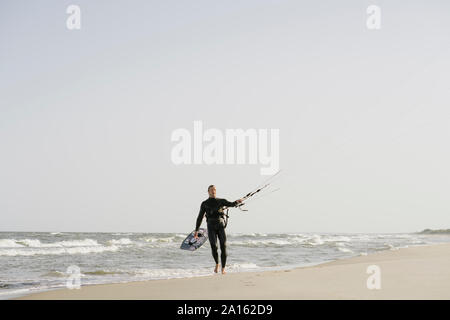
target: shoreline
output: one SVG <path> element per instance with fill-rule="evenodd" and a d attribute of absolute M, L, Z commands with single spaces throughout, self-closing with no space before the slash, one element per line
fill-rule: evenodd
<path fill-rule="evenodd" d="M 265 267 L 271 270 L 263 270 L 233 271 L 228 274 L 255 273 L 278 272 L 288 272 L 295 269 L 299 269 L 313 267 L 320 265 L 330 263 L 338 260 L 330 260 L 326 261 L 304 264 L 297 266 L 287 266 Z M 214 274 L 213 273 L 206 275 L 199 275 L 188 277 L 171 278 L 161 279 L 155 279 L 137 280 L 120 282 L 100 283 L 91 284 L 86 284 L 82 286 L 84 288 L 93 286 L 97 286 L 125 284 L 142 283 L 156 281 L 181 280 L 179 279 L 196 279 L 206 277 L 215 277 L 222 276 L 219 274 Z M 68 290 L 65 286 L 59 286 L 57 287 L 53 287 L 40 289 L 36 289 L 31 292 L 27 289 L 21 289 L 25 293 L 20 293 L 12 294 L 6 298 L 0 300 L 26 300 L 29 296 L 34 295 L 39 295 L 43 293 L 51 292 L 55 291 Z M 346 257 L 339 260 L 344 260 L 354 257 Z"/>
<path fill-rule="evenodd" d="M 125 299 L 176 300 L 199 299 L 211 300 L 274 299 L 429 299 L 450 299 L 450 243 L 415 246 L 393 250 L 385 250 L 366 255 L 326 262 L 311 266 L 275 271 L 250 271 L 185 278 L 177 278 L 161 280 L 150 280 L 111 284 L 86 285 L 74 290 L 63 288 L 25 295 L 13 300 L 80 299 Z M 367 282 L 371 274 L 367 273 L 367 268 L 373 265 L 379 266 L 381 289 L 367 289 Z"/>

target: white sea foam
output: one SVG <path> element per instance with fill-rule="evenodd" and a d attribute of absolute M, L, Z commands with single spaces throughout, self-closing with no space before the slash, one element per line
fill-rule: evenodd
<path fill-rule="evenodd" d="M 148 243 L 159 244 L 157 243 L 164 244 L 168 244 L 176 242 L 177 243 L 182 239 L 183 239 L 187 236 L 182 236 L 182 238 L 177 236 L 172 236 L 168 237 L 143 237 L 139 239 Z"/>
<path fill-rule="evenodd" d="M 135 270 L 131 272 L 134 276 L 141 278 L 152 279 L 161 279 L 178 278 L 193 277 L 211 275 L 212 273 L 212 267 L 204 267 L 202 268 L 189 269 L 179 268 L 172 268 L 150 269 L 141 269 Z M 263 268 L 259 267 L 253 263 L 236 263 L 227 265 L 227 272 L 242 272 L 249 271 L 262 270 Z"/>
<path fill-rule="evenodd" d="M 39 248 L 29 248 L 7 249 L 0 249 L 0 256 L 23 256 L 44 255 L 48 255 L 81 254 L 98 253 L 105 252 L 112 252 L 116 251 L 120 248 L 112 244 L 111 246 L 103 246 L 67 247 L 58 248 L 54 247 L 48 248 L 49 247 Z"/>
<path fill-rule="evenodd" d="M 326 242 L 350 242 L 351 240 L 351 238 L 347 236 L 333 236 L 329 237 L 325 237 L 324 240 Z"/>
<path fill-rule="evenodd" d="M 11 248 L 24 247 L 24 245 L 22 245 L 16 242 L 16 240 L 12 239 L 0 239 L 0 248 Z"/>
<path fill-rule="evenodd" d="M 22 245 L 26 247 L 40 247 L 47 246 L 42 244 L 41 244 L 40 240 L 34 239 L 21 239 L 23 240 L 18 240 L 17 243 Z M 48 246 L 51 246 L 51 244 L 48 244 Z"/>
<path fill-rule="evenodd" d="M 228 241 L 228 245 L 242 246 L 255 247 L 264 246 L 279 245 L 277 246 L 283 245 L 287 245 L 292 244 L 288 241 L 276 239 L 269 239 L 267 240 L 256 240 L 232 241 Z"/>
<path fill-rule="evenodd" d="M 234 264 L 230 264 L 227 268 L 228 271 L 235 272 L 246 270 L 261 269 L 254 263 L 238 263 Z"/>
<path fill-rule="evenodd" d="M 391 250 L 398 250 L 398 248 L 391 244 L 387 243 L 386 242 L 385 246 L 386 244 L 390 251 Z"/>
<path fill-rule="evenodd" d="M 37 239 L 25 239 L 17 240 L 11 239 L 18 245 L 21 247 L 36 248 L 48 248 L 69 247 L 73 247 L 96 246 L 100 246 L 100 244 L 95 240 L 90 239 L 78 240 L 62 241 L 50 243 L 43 243 Z M 8 240 L 10 239 L 5 239 Z"/>
<path fill-rule="evenodd" d="M 21 256 L 44 255 L 80 254 L 97 253 L 108 251 L 111 252 L 116 251 L 120 248 L 113 243 L 106 246 L 99 244 L 96 240 L 90 239 L 61 241 L 50 243 L 43 243 L 37 239 L 22 239 L 18 240 L 12 239 L 0 239 L 0 256 Z M 124 245 L 126 241 L 122 241 Z"/>
<path fill-rule="evenodd" d="M 108 241 L 109 244 L 118 245 L 129 245 L 133 244 L 133 240 L 132 242 L 129 238 L 123 238 L 119 239 L 113 239 Z"/>
<path fill-rule="evenodd" d="M 297 245 L 314 246 L 318 246 L 326 244 L 333 245 L 338 245 L 341 243 L 346 243 L 352 241 L 350 237 L 344 236 L 322 236 L 317 234 L 309 235 L 295 234 L 291 234 L 287 237 L 279 237 L 277 238 L 272 235 L 265 237 L 261 239 L 252 239 L 234 240 L 235 238 L 229 241 L 230 245 L 245 246 L 255 247 L 260 246 L 282 246 Z"/>
<path fill-rule="evenodd" d="M 312 241 L 308 241 L 309 244 L 314 245 L 320 245 L 324 244 L 324 242 L 320 235 L 314 234 L 311 240 Z"/>

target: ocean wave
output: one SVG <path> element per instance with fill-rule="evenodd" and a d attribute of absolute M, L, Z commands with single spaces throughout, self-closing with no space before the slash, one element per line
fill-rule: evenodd
<path fill-rule="evenodd" d="M 82 247 L 87 247 L 104 246 L 93 239 L 73 240 L 68 240 L 49 243 L 43 243 L 37 239 L 22 239 L 18 240 L 14 239 L 0 239 L 0 248 L 59 248 Z M 107 241 L 107 244 L 114 245 L 128 245 L 134 243 L 128 238 L 123 238 L 119 239 L 114 239 Z"/>
<path fill-rule="evenodd" d="M 290 245 L 294 243 L 291 241 L 284 240 L 280 239 L 268 239 L 266 240 L 254 240 L 234 241 L 229 241 L 227 242 L 231 245 L 250 247 L 273 246 L 281 246 Z"/>
<path fill-rule="evenodd" d="M 61 248 L 53 247 L 29 248 L 7 249 L 0 249 L 0 256 L 23 256 L 46 255 L 82 254 L 96 253 L 109 252 L 119 251 L 119 247 L 114 245 L 108 246 L 100 246 L 70 247 L 59 247 Z"/>
<path fill-rule="evenodd" d="M 350 242 L 353 240 L 350 237 L 346 236 L 329 236 L 331 237 L 326 237 L 325 240 L 327 242 Z"/>
<path fill-rule="evenodd" d="M 265 237 L 262 239 L 254 239 L 232 240 L 228 241 L 230 245 L 256 247 L 263 246 L 261 247 L 276 246 L 296 246 L 300 245 L 308 247 L 313 246 L 318 246 L 325 245 L 334 246 L 343 243 L 351 242 L 350 237 L 342 236 L 323 236 L 315 234 L 313 235 L 302 235 L 298 234 L 292 235 L 291 236 L 278 238 L 273 237 Z"/>
<path fill-rule="evenodd" d="M 408 234 L 378 234 L 377 233 L 376 238 L 381 239 L 404 239 L 408 240 L 414 238 L 415 236 L 416 235 Z"/>
<path fill-rule="evenodd" d="M 387 243 L 385 243 L 385 244 L 389 250 L 394 251 L 394 250 L 398 250 L 399 248 L 394 246 L 394 245 Z"/>
<path fill-rule="evenodd" d="M 94 271 L 88 271 L 81 273 L 84 275 L 91 275 L 100 276 L 113 275 L 122 274 L 125 272 L 119 271 L 101 270 L 96 270 Z"/>
<path fill-rule="evenodd" d="M 72 240 L 62 241 L 50 243 L 43 243 L 37 239 L 23 239 L 19 240 L 9 239 L 3 239 L 6 240 L 11 240 L 17 245 L 9 247 L 17 247 L 40 248 L 50 248 L 73 247 L 97 246 L 101 246 L 97 241 L 92 239 L 76 240 Z M 0 243 L 0 247 L 8 247 L 6 246 L 2 246 Z M 8 244 L 12 244 L 10 241 Z"/>
<path fill-rule="evenodd" d="M 180 278 L 201 276 L 208 275 L 212 275 L 212 267 L 204 267 L 200 268 L 191 269 L 173 268 L 151 269 L 138 269 L 131 272 L 126 272 L 137 277 L 141 277 L 151 279 L 159 279 Z M 262 268 L 253 263 L 235 263 L 227 265 L 227 272 L 237 272 L 258 270 Z"/>
<path fill-rule="evenodd" d="M 312 246 L 321 245 L 325 243 L 325 242 L 320 235 L 313 235 L 311 239 L 308 242 L 307 240 L 307 244 L 314 245 Z"/>
<path fill-rule="evenodd" d="M 0 289 L 9 289 L 11 285 L 9 283 L 5 283 L 0 281 Z"/>
<path fill-rule="evenodd" d="M 338 246 L 337 249 L 342 252 L 347 253 L 353 253 L 353 251 L 351 249 L 343 247 Z"/>
<path fill-rule="evenodd" d="M 23 247 L 25 246 L 18 243 L 17 243 L 15 239 L 0 239 L 0 248 L 12 248 Z"/>
<path fill-rule="evenodd" d="M 67 277 L 68 275 L 67 273 L 56 271 L 49 271 L 49 272 L 42 274 L 41 277 L 47 278 L 45 277 L 58 278 Z"/>
<path fill-rule="evenodd" d="M 0 291 L 0 299 L 8 299 L 16 297 L 25 295 L 33 291 L 31 290 L 33 289 L 25 288 L 24 289 L 10 290 L 5 290 L 4 292 Z M 8 289 L 11 287 L 7 286 L 6 287 L 2 289 Z"/>
<path fill-rule="evenodd" d="M 227 266 L 227 271 L 236 272 L 242 271 L 245 270 L 251 270 L 258 269 L 262 268 L 258 266 L 254 263 L 232 263 Z"/>
<path fill-rule="evenodd" d="M 177 235 L 166 237 L 156 237 L 152 236 L 148 237 L 142 237 L 138 239 L 149 243 L 172 243 L 176 242 L 177 243 L 186 238 L 186 235 L 177 234 Z"/>
<path fill-rule="evenodd" d="M 109 244 L 116 245 L 129 245 L 133 244 L 133 240 L 132 242 L 129 238 L 123 238 L 119 239 L 113 239 L 108 241 Z"/>
<path fill-rule="evenodd" d="M 267 237 L 268 235 L 269 234 L 261 233 L 232 233 L 231 232 L 230 237 Z"/>

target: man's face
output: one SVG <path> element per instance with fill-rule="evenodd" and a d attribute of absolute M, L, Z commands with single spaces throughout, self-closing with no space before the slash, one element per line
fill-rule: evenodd
<path fill-rule="evenodd" d="M 217 187 L 213 186 L 208 190 L 209 197 L 214 198 L 216 197 L 216 188 Z"/>

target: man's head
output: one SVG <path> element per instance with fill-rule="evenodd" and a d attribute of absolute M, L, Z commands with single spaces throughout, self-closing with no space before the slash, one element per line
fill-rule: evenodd
<path fill-rule="evenodd" d="M 210 198 L 216 198 L 216 187 L 214 185 L 210 185 L 208 188 L 208 193 Z"/>

